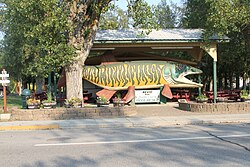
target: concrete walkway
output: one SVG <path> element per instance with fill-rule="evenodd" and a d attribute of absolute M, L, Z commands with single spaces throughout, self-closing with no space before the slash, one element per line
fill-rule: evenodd
<path fill-rule="evenodd" d="M 163 106 L 164 105 L 151 104 L 153 105 L 137 105 L 137 115 L 128 117 L 106 118 L 87 119 L 67 120 L 57 120 L 35 121 L 22 121 L 4 122 L 0 122 L 0 131 L 9 130 L 35 130 L 58 129 L 86 128 L 108 128 L 131 127 L 155 127 L 174 126 L 179 125 L 202 124 L 225 123 L 250 123 L 250 111 L 248 111 L 241 113 L 235 111 L 234 113 L 217 113 L 191 112 L 180 110 L 178 107 L 178 103 L 169 103 Z"/>
<path fill-rule="evenodd" d="M 201 115 L 167 116 L 152 116 L 146 117 L 142 116 L 119 118 L 105 118 L 91 119 L 69 120 L 61 120 L 39 121 L 24 121 L 4 122 L 0 122 L 0 131 L 9 130 L 35 130 L 56 129 L 60 129 L 83 128 L 107 128 L 130 127 L 155 127 L 172 126 L 181 125 L 196 124 L 200 124 L 209 123 L 207 124 L 216 123 L 250 123 L 250 113 L 245 114 L 210 114 L 206 115 L 202 114 Z"/>

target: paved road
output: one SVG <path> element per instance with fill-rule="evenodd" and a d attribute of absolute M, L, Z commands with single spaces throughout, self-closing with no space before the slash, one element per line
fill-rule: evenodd
<path fill-rule="evenodd" d="M 50 130 L 38 131 L 6 131 L 0 132 L 0 148 L 1 156 L 0 167 L 11 167 L 15 166 L 26 167 L 45 167 L 49 166 L 58 167 L 76 167 L 80 166 L 97 167 L 159 167 L 164 167 L 169 166 L 173 167 L 190 166 L 228 166 L 250 166 L 250 124 L 229 124 L 221 125 L 196 125 L 156 128 L 122 128 L 82 129 Z"/>

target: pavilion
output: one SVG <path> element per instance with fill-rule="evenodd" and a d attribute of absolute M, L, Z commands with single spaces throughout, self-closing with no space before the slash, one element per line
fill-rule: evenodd
<path fill-rule="evenodd" d="M 126 30 L 100 30 L 97 32 L 95 40 L 92 48 L 90 54 L 85 63 L 87 65 L 95 65 L 99 64 L 103 62 L 116 61 L 148 60 L 160 60 L 173 61 L 194 66 L 198 64 L 201 60 L 205 53 L 209 54 L 213 60 L 213 85 L 214 103 L 216 103 L 217 93 L 217 55 L 217 44 L 223 42 L 228 42 L 230 38 L 224 37 L 220 37 L 216 35 L 212 36 L 206 41 L 202 37 L 203 33 L 203 29 L 170 29 L 154 30 L 132 29 Z M 176 58 L 172 58 L 161 56 L 155 53 L 163 53 L 172 52 L 174 51 L 182 51 L 188 53 L 191 57 L 193 61 L 189 61 Z"/>
<path fill-rule="evenodd" d="M 208 41 L 205 41 L 202 36 L 204 30 L 200 29 L 171 29 L 155 30 L 130 29 L 126 30 L 101 30 L 97 32 L 93 47 L 92 46 L 91 53 L 98 55 L 103 55 L 102 59 L 98 56 L 93 57 L 86 60 L 86 64 L 92 64 L 101 63 L 101 61 L 111 61 L 115 58 L 116 61 L 133 60 L 153 60 L 169 60 L 179 62 L 184 64 L 195 65 L 199 62 L 204 55 L 205 52 L 209 54 L 213 60 L 213 83 L 214 103 L 216 103 L 217 93 L 217 71 L 216 67 L 217 63 L 217 44 L 221 42 L 226 42 L 230 39 L 226 37 L 220 37 L 216 35 L 210 37 Z M 192 57 L 194 61 L 190 62 L 190 61 L 164 57 L 154 54 L 155 53 L 162 53 L 170 51 L 183 51 L 188 53 Z"/>

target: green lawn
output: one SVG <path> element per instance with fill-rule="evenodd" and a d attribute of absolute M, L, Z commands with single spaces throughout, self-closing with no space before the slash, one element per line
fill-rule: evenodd
<path fill-rule="evenodd" d="M 22 100 L 21 96 L 12 94 L 8 94 L 10 95 L 7 95 L 7 106 L 15 106 L 19 108 L 23 107 L 22 106 Z M 3 106 L 3 98 L 0 98 L 0 105 L 2 109 Z"/>

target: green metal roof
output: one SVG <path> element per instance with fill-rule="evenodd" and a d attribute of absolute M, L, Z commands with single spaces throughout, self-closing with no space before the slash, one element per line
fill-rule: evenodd
<path fill-rule="evenodd" d="M 95 42 L 95 43 L 110 42 L 123 42 L 128 41 L 126 42 L 141 41 L 150 41 L 154 42 L 159 41 L 164 42 L 162 41 L 171 42 L 188 42 L 196 42 L 203 41 L 202 35 L 203 31 L 202 29 L 172 29 L 152 30 L 148 35 L 147 32 L 149 30 L 137 29 L 129 29 L 125 30 L 99 30 L 96 35 Z M 227 37 L 220 37 L 216 35 L 215 35 L 210 38 L 209 39 L 213 41 L 226 41 L 230 39 Z"/>

